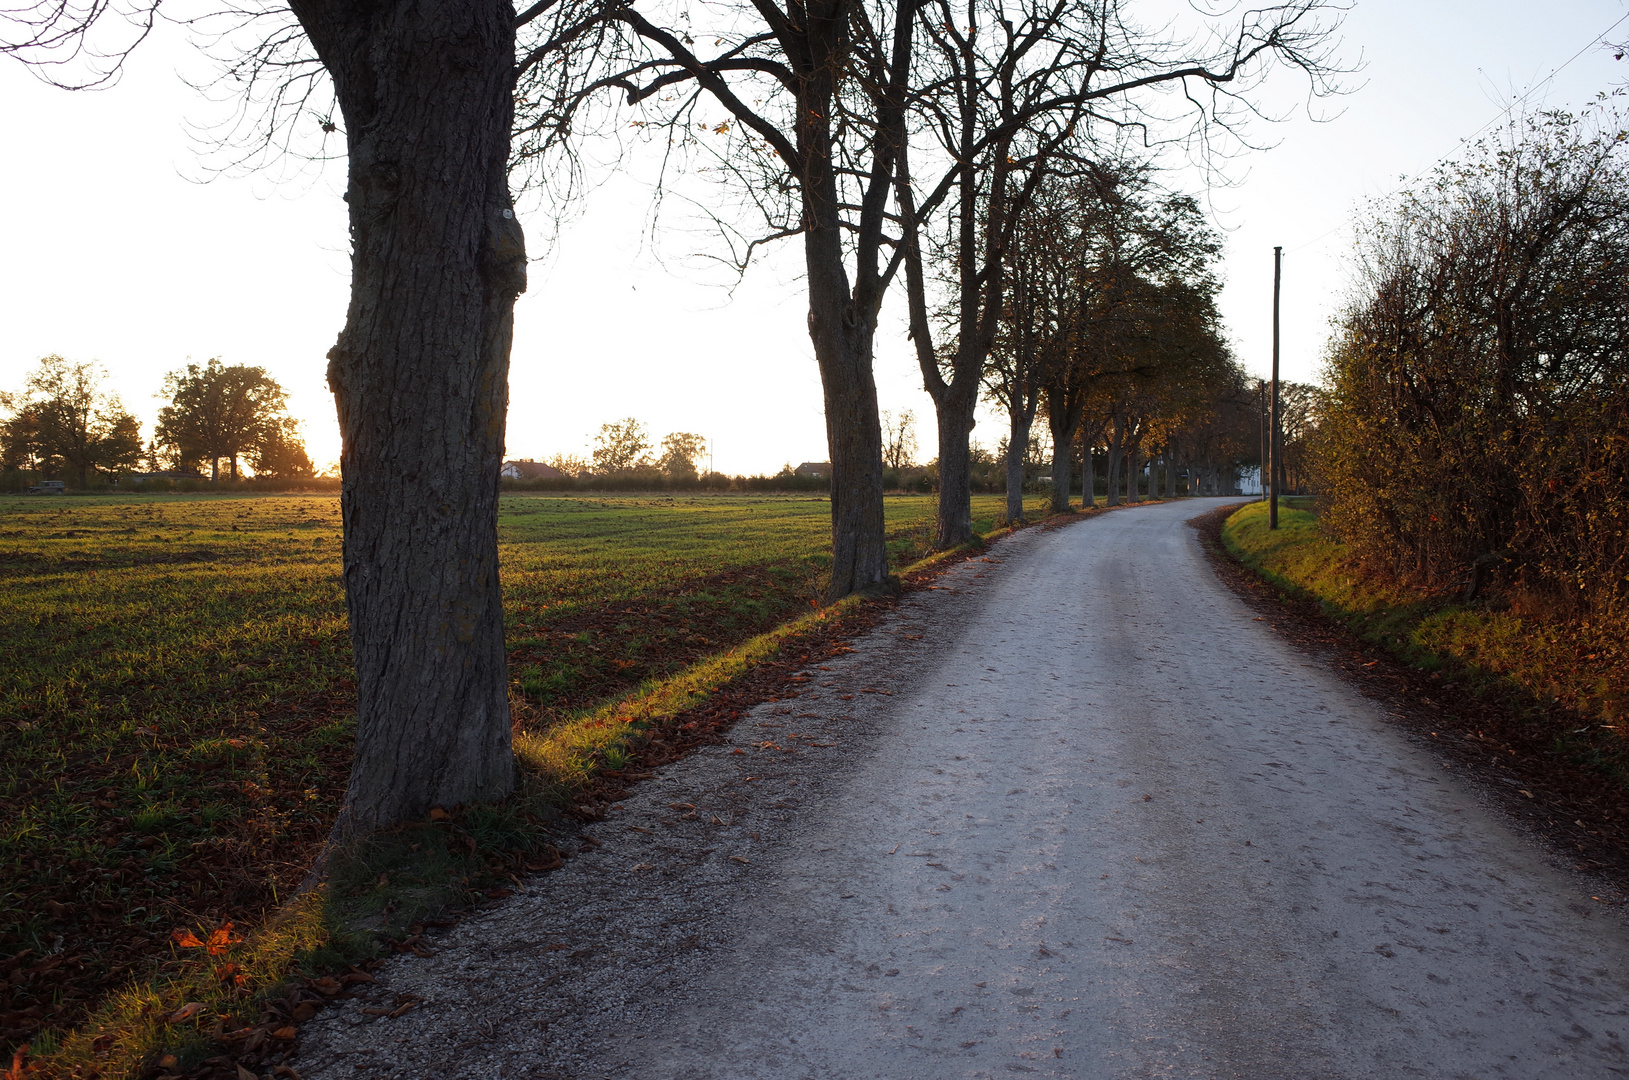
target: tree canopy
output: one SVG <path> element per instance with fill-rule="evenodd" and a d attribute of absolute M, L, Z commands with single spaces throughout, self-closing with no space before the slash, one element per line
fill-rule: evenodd
<path fill-rule="evenodd" d="M 21 392 L 0 394 L 0 407 L 12 414 L 0 424 L 0 454 L 7 468 L 37 470 L 49 478 L 65 472 L 84 488 L 94 471 L 121 472 L 136 468 L 142 452 L 139 422 L 123 406 L 117 395 L 104 390 L 105 374 L 95 362 L 73 362 L 56 355 L 45 356 L 25 378 Z"/>
<path fill-rule="evenodd" d="M 310 474 L 310 463 L 297 437 L 297 426 L 286 412 L 286 391 L 259 366 L 223 365 L 217 357 L 202 365 L 191 363 L 165 377 L 164 392 L 170 401 L 160 411 L 153 441 L 177 466 L 190 467 L 207 461 L 211 480 L 218 480 L 220 460 L 227 460 L 231 479 L 238 480 L 240 458 L 260 463 L 270 472 L 289 475 Z"/>

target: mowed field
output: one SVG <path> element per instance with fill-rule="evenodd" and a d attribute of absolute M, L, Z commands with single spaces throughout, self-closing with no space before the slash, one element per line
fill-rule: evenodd
<path fill-rule="evenodd" d="M 38 1053 L 104 992 L 172 957 L 178 930 L 207 935 L 257 921 L 301 880 L 337 809 L 347 776 L 354 708 L 341 574 L 338 498 L 330 496 L 204 496 L 0 498 L 0 962 L 0 1040 L 7 1048 L 32 1038 Z M 515 495 L 501 500 L 500 537 L 513 698 L 518 724 L 537 731 L 808 611 L 821 594 L 829 561 L 829 505 L 808 497 L 597 498 Z M 887 500 L 889 539 L 897 565 L 922 556 L 931 537 L 932 499 L 906 496 Z M 992 529 L 1004 499 L 975 498 L 976 529 Z"/>

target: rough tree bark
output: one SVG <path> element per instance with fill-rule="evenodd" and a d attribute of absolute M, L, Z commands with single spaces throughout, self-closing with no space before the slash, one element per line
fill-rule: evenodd
<path fill-rule="evenodd" d="M 352 247 L 352 293 L 345 326 L 329 356 L 328 379 L 336 400 L 342 437 L 344 572 L 358 689 L 356 756 L 336 839 L 421 816 L 432 806 L 498 799 L 514 786 L 497 553 L 496 515 L 514 301 L 525 286 L 525 250 L 506 181 L 512 111 L 515 12 L 508 2 L 368 4 L 330 0 L 294 0 L 291 6 L 331 75 L 345 122 L 349 165 L 347 191 Z"/>
<path fill-rule="evenodd" d="M 1107 450 L 1107 466 L 1106 505 L 1112 507 L 1120 504 L 1119 484 L 1121 472 L 1123 441 L 1123 426 L 1117 417 L 1111 423 L 1111 434 Z"/>
<path fill-rule="evenodd" d="M 1083 395 L 1060 391 L 1049 394 L 1049 406 L 1048 420 L 1053 449 L 1051 469 L 1052 481 L 1051 509 L 1055 513 L 1066 513 L 1070 511 L 1071 476 L 1071 445 L 1075 434 L 1079 427 L 1083 411 Z"/>
<path fill-rule="evenodd" d="M 905 135 L 904 106 L 911 55 L 914 6 L 900 3 L 890 45 L 885 44 L 854 0 L 818 0 L 779 7 L 767 1 L 753 7 L 764 28 L 752 31 L 746 44 L 736 40 L 739 24 L 718 33 L 673 31 L 646 18 L 628 2 L 610 14 L 652 48 L 656 55 L 594 85 L 626 90 L 629 102 L 692 100 L 695 93 L 708 95 L 779 159 L 770 184 L 779 190 L 796 189 L 800 214 L 778 236 L 803 235 L 809 298 L 808 329 L 821 375 L 833 474 L 831 491 L 833 560 L 830 599 L 889 588 L 883 518 L 882 439 L 871 357 L 878 313 L 891 273 L 880 269 L 886 205 L 894 179 L 895 155 Z M 857 67 L 884 77 L 847 99 L 840 93 Z M 696 37 L 726 48 L 710 60 L 699 57 L 693 49 Z M 731 79 L 769 75 L 778 91 Z M 852 276 L 845 261 L 844 232 L 851 229 Z M 671 88 L 693 83 L 695 87 L 675 96 Z M 781 113 L 779 91 L 792 99 Z M 850 108 L 865 114 L 857 123 Z"/>
<path fill-rule="evenodd" d="M 875 317 L 871 303 L 854 301 L 844 268 L 839 223 L 835 213 L 835 188 L 832 184 L 829 214 L 821 212 L 820 199 L 809 207 L 805 245 L 809 298 L 808 328 L 821 375 L 832 472 L 831 501 L 833 568 L 829 592 L 831 599 L 884 588 L 888 580 L 886 545 L 884 541 L 882 436 L 872 361 Z"/>
<path fill-rule="evenodd" d="M 821 376 L 833 473 L 831 490 L 833 565 L 829 596 L 834 600 L 853 593 L 876 592 L 889 586 L 883 514 L 882 437 L 872 360 L 876 322 L 886 284 L 879 270 L 881 207 L 888 191 L 895 159 L 888 136 L 898 128 L 903 76 L 897 71 L 881 106 L 883 135 L 879 143 L 855 257 L 856 277 L 852 284 L 846 270 L 833 118 L 838 75 L 850 49 L 850 8 L 844 0 L 828 0 L 805 10 L 801 37 L 786 31 L 797 77 L 796 163 L 799 168 L 809 300 L 808 326 Z M 894 61 L 901 65 L 909 59 L 909 16 L 903 14 L 904 26 L 895 30 Z"/>
<path fill-rule="evenodd" d="M 1009 434 L 1006 458 L 1006 504 L 1007 522 L 1015 525 L 1023 522 L 1023 493 L 1024 459 L 1040 397 L 1021 388 L 1015 392 L 1016 404 L 1009 404 Z"/>

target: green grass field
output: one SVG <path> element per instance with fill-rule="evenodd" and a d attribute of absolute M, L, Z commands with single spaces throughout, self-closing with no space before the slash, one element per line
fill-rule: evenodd
<path fill-rule="evenodd" d="M 0 640 L 6 643 L 0 703 L 0 1029 L 7 1047 L 32 1037 L 37 1054 L 107 991 L 166 962 L 175 931 L 256 923 L 299 882 L 333 818 L 346 780 L 354 703 L 341 581 L 338 501 L 332 496 L 203 496 L 0 498 Z M 501 500 L 500 536 L 513 697 L 519 724 L 536 732 L 808 611 L 819 597 L 829 561 L 829 504 L 810 497 L 513 497 Z M 906 496 L 887 500 L 890 545 L 897 565 L 921 557 L 931 538 L 932 499 Z M 975 499 L 976 528 L 992 529 L 1003 498 Z"/>

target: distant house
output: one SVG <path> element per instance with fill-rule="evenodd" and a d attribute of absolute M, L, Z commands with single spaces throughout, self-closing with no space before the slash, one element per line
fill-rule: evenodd
<path fill-rule="evenodd" d="M 564 478 L 568 474 L 552 466 L 529 459 L 521 459 L 503 463 L 500 475 L 505 479 L 526 480 Z"/>
<path fill-rule="evenodd" d="M 832 471 L 830 462 L 806 462 L 799 465 L 794 471 L 795 476 L 820 479 L 829 477 Z"/>

